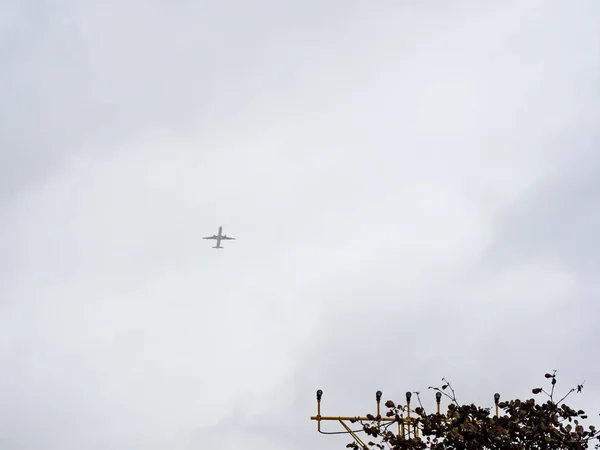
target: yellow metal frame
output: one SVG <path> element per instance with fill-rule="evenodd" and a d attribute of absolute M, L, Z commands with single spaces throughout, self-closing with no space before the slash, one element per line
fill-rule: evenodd
<path fill-rule="evenodd" d="M 321 415 L 321 403 L 323 391 L 319 389 L 316 394 L 317 400 L 317 415 L 309 419 L 317 421 L 317 428 L 318 432 L 328 434 L 321 430 L 321 421 L 337 421 L 341 424 L 348 434 L 350 434 L 357 444 L 366 450 L 370 448 L 356 435 L 357 431 L 350 428 L 346 421 L 353 423 L 358 422 L 377 422 L 378 429 L 382 422 L 398 422 L 398 434 L 404 437 L 419 437 L 419 427 L 418 429 L 419 418 L 411 417 L 410 399 L 412 395 L 411 392 L 406 392 L 406 417 L 381 417 L 381 403 L 382 391 L 376 391 L 376 409 L 377 413 L 373 418 L 358 416 L 325 416 Z M 441 410 L 441 392 L 436 392 L 436 399 L 437 413 L 439 414 Z M 496 418 L 498 415 L 498 406 L 500 395 L 494 394 L 495 412 Z"/>

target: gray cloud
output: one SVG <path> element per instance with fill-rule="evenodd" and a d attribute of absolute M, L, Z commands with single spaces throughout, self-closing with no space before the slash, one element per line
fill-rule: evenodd
<path fill-rule="evenodd" d="M 2 211 L 0 230 L 1 359 L 3 371 L 0 437 L 16 448 L 237 448 L 328 448 L 348 438 L 319 436 L 312 421 L 315 389 L 322 388 L 327 413 L 360 414 L 372 407 L 376 389 L 397 400 L 416 388 L 431 402 L 426 388 L 445 376 L 454 381 L 462 400 L 492 404 L 493 392 L 523 397 L 547 369 L 559 368 L 566 388 L 587 378 L 585 394 L 573 401 L 592 410 L 598 399 L 598 366 L 588 357 L 595 332 L 596 208 L 598 85 L 598 7 L 591 1 L 568 7 L 561 2 L 507 3 L 495 8 L 472 2 L 434 7 L 416 3 L 304 2 L 294 7 L 272 1 L 250 6 L 239 2 L 146 4 L 138 2 L 64 3 L 16 11 L 2 32 L 13 44 L 1 48 L 10 69 L 3 72 L 0 140 Z M 214 233 L 219 225 L 238 239 L 217 253 L 200 237 Z"/>
<path fill-rule="evenodd" d="M 569 160 L 556 167 L 555 172 L 525 197 L 500 220 L 499 231 L 502 236 L 498 246 L 494 249 L 496 253 L 503 253 L 514 258 L 546 258 L 558 261 L 579 275 L 592 279 L 600 267 L 600 262 L 594 245 L 600 220 L 598 201 L 600 197 L 600 188 L 597 181 L 600 176 L 600 157 L 595 149 L 600 141 L 591 132 L 582 152 L 578 147 L 572 148 Z"/>

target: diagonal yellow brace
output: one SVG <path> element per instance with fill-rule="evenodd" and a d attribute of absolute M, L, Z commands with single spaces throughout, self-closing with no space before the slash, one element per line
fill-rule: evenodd
<path fill-rule="evenodd" d="M 359 445 L 361 445 L 364 450 L 369 450 L 369 448 L 356 434 L 341 418 L 339 421 L 342 425 L 354 439 Z"/>

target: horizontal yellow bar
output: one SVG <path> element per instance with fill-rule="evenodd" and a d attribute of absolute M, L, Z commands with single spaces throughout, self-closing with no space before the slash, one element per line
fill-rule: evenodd
<path fill-rule="evenodd" d="M 366 417 L 362 417 L 340 416 L 311 416 L 311 420 L 333 420 L 340 421 L 338 420 L 357 421 L 373 421 L 373 420 Z M 382 417 L 378 420 L 383 421 L 388 421 L 392 422 L 395 421 L 395 418 L 389 417 Z M 404 420 L 411 421 L 415 419 L 405 419 Z M 377 421 L 376 417 L 375 421 Z"/>
<path fill-rule="evenodd" d="M 370 419 L 366 417 L 346 416 L 311 416 L 311 420 L 332 421 L 366 421 L 371 422 L 378 421 L 377 419 Z M 400 422 L 409 423 L 420 422 L 420 418 L 408 417 L 400 418 Z M 392 422 L 397 419 L 390 417 L 381 417 L 379 421 L 384 422 Z M 441 421 L 451 423 L 452 419 L 445 418 Z M 474 422 L 478 423 L 482 421 L 476 419 Z"/>

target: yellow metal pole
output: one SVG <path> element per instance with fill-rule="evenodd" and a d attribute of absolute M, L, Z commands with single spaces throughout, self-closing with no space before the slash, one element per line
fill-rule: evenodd
<path fill-rule="evenodd" d="M 410 406 L 411 392 L 406 392 L 407 413 L 408 427 L 408 437 L 410 437 L 411 431 L 411 421 Z"/>
<path fill-rule="evenodd" d="M 376 395 L 377 417 L 378 421 L 378 430 L 380 430 L 381 424 L 381 416 L 380 405 L 382 394 L 382 392 L 377 390 Z"/>
<path fill-rule="evenodd" d="M 495 411 L 495 416 L 498 417 L 499 411 L 499 403 L 500 395 L 499 393 L 495 393 L 494 395 Z"/>
<path fill-rule="evenodd" d="M 321 400 L 323 392 L 319 389 L 317 392 L 317 416 L 318 432 L 321 432 Z"/>

